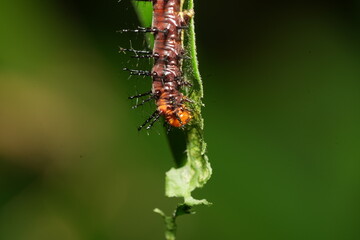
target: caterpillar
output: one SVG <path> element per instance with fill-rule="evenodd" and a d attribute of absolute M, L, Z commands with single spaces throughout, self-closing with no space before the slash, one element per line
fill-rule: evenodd
<path fill-rule="evenodd" d="M 154 63 L 151 71 L 137 70 L 126 68 L 122 69 L 130 72 L 130 75 L 147 76 L 152 77 L 152 87 L 151 91 L 129 97 L 129 99 L 136 99 L 146 97 L 138 104 L 132 107 L 136 108 L 154 99 L 157 107 L 154 112 L 143 124 L 138 127 L 139 132 L 143 128 L 149 129 L 163 116 L 166 124 L 170 127 L 174 127 L 181 128 L 188 124 L 192 118 L 191 109 L 185 104 L 193 102 L 179 90 L 183 87 L 192 85 L 189 82 L 185 81 L 182 72 L 182 61 L 188 58 L 185 53 L 182 42 L 183 36 L 183 30 L 188 29 L 188 24 L 194 13 L 190 10 L 181 11 L 181 0 L 136 0 L 139 1 L 145 1 L 152 2 L 153 6 L 153 11 L 152 26 L 147 28 L 141 27 L 132 30 L 124 29 L 120 32 L 151 33 L 154 35 L 154 45 L 152 51 L 148 51 L 120 48 L 120 52 L 131 52 L 135 54 L 134 58 L 154 58 Z"/>

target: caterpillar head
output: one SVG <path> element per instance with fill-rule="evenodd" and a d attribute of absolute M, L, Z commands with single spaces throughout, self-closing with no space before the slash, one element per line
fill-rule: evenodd
<path fill-rule="evenodd" d="M 165 115 L 165 119 L 167 123 L 174 127 L 181 127 L 187 124 L 191 120 L 192 116 L 189 110 L 186 109 L 184 105 L 183 105 L 180 107 L 175 111 L 169 112 L 166 114 Z"/>
<path fill-rule="evenodd" d="M 167 92 L 164 97 L 160 97 L 157 101 L 157 105 L 158 105 L 157 109 L 160 114 L 164 116 L 165 121 L 171 126 L 179 128 L 184 126 L 189 123 L 190 119 L 191 121 L 192 115 L 191 110 L 187 108 L 185 104 L 182 102 L 186 101 L 184 96 L 180 93 L 179 94 L 179 91 L 177 96 L 168 97 L 168 96 Z"/>

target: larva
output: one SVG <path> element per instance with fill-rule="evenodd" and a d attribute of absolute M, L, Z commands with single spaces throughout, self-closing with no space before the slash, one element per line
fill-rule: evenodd
<path fill-rule="evenodd" d="M 152 87 L 151 91 L 129 97 L 129 99 L 142 98 L 143 100 L 133 108 L 137 107 L 154 99 L 157 107 L 153 114 L 137 129 L 140 130 L 144 127 L 149 130 L 162 115 L 167 124 L 173 127 L 182 127 L 189 123 L 192 117 L 191 110 L 187 107 L 186 102 L 192 102 L 179 90 L 185 86 L 190 86 L 192 85 L 184 80 L 181 69 L 183 60 L 185 57 L 182 41 L 182 31 L 186 29 L 189 21 L 193 15 L 193 11 L 181 11 L 181 0 L 141 0 L 144 1 L 151 1 L 153 5 L 153 15 L 152 26 L 148 28 L 139 27 L 138 29 L 132 30 L 125 29 L 120 32 L 153 33 L 154 37 L 154 46 L 152 51 L 139 51 L 132 49 L 126 49 L 122 48 L 119 50 L 135 53 L 137 58 L 154 58 L 154 64 L 151 71 L 136 70 L 124 68 L 124 70 L 129 71 L 131 75 L 137 75 L 148 76 L 152 78 Z"/>

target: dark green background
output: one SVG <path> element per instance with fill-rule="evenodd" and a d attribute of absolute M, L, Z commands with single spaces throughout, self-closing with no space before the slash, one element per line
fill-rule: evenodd
<path fill-rule="evenodd" d="M 215 204 L 211 207 L 200 207 L 196 215 L 179 218 L 178 239 L 308 240 L 351 240 L 360 239 L 360 162 L 360 47 L 359 22 L 360 5 L 358 1 L 221 1 L 195 0 L 198 51 L 205 92 L 205 135 L 214 175 L 205 188 L 194 193 L 197 198 L 206 198 Z M 155 107 L 151 104 L 140 110 L 132 110 L 126 96 L 149 89 L 150 79 L 129 78 L 122 70 L 123 66 L 149 69 L 149 64 L 130 60 L 130 55 L 117 54 L 118 46 L 128 47 L 131 39 L 134 48 L 144 48 L 143 38 L 134 34 L 120 34 L 115 31 L 122 28 L 134 28 L 139 24 L 129 1 L 104 0 L 98 1 L 42 0 L 1 0 L 0 11 L 0 239 L 13 240 L 116 240 L 164 239 L 162 219 L 151 211 L 157 206 L 170 213 L 178 200 L 164 198 L 164 174 L 173 164 L 165 134 L 160 126 L 148 132 L 137 133 L 136 128 Z"/>

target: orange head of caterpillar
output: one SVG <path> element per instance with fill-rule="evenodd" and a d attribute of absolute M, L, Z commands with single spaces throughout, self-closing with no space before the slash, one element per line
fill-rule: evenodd
<path fill-rule="evenodd" d="M 183 104 L 182 106 L 175 111 L 173 111 L 169 114 L 166 114 L 165 117 L 166 122 L 170 125 L 174 127 L 181 127 L 185 125 L 190 121 L 192 117 L 191 113 L 188 109 L 187 110 Z"/>
<path fill-rule="evenodd" d="M 164 116 L 166 122 L 170 125 L 174 127 L 181 127 L 187 124 L 191 120 L 192 116 L 190 110 L 187 109 L 184 104 L 182 104 L 178 107 L 174 109 L 169 108 L 166 104 L 163 104 L 158 107 L 158 112 L 159 110 L 160 114 Z"/>

